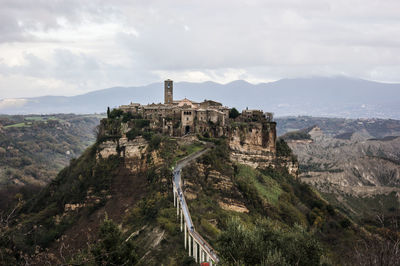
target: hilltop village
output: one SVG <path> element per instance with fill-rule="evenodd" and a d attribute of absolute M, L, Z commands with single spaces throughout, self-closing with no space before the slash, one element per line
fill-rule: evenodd
<path fill-rule="evenodd" d="M 139 117 L 148 121 L 151 129 L 162 134 L 177 137 L 192 135 L 199 135 L 209 137 L 226 137 L 228 141 L 231 152 L 231 158 L 236 161 L 255 167 L 270 167 L 276 157 L 276 122 L 274 122 L 272 113 L 265 113 L 261 110 L 251 110 L 247 109 L 235 115 L 230 114 L 233 109 L 231 109 L 218 102 L 210 100 L 205 100 L 199 103 L 188 99 L 176 100 L 173 99 L 173 81 L 168 79 L 164 83 L 164 103 L 142 105 L 138 103 L 132 103 L 128 105 L 123 105 L 118 108 L 124 113 L 128 113 L 133 117 Z M 124 134 L 130 129 L 128 128 L 122 132 Z"/>
<path fill-rule="evenodd" d="M 152 128 L 161 128 L 162 132 L 174 136 L 181 136 L 192 133 L 196 133 L 203 134 L 207 133 L 213 136 L 218 137 L 226 135 L 228 129 L 232 122 L 257 122 L 265 124 L 274 125 L 272 113 L 265 113 L 260 110 L 243 110 L 241 114 L 233 119 L 229 117 L 230 109 L 218 102 L 210 100 L 205 100 L 199 103 L 188 99 L 176 100 L 173 99 L 173 81 L 168 79 L 164 83 L 164 103 L 142 105 L 138 103 L 132 103 L 128 105 L 123 105 L 118 108 L 125 112 L 129 112 L 134 115 L 139 115 L 146 119 L 150 120 Z"/>

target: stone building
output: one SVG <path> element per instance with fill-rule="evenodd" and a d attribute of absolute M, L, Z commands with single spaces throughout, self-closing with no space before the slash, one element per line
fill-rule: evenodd
<path fill-rule="evenodd" d="M 276 124 L 273 120 L 273 113 L 265 113 L 261 110 L 243 110 L 241 114 L 235 118 L 230 118 L 229 113 L 230 109 L 215 101 L 209 100 L 205 100 L 202 102 L 196 102 L 185 98 L 181 100 L 173 100 L 173 80 L 166 80 L 164 83 L 164 103 L 143 105 L 136 103 L 119 106 L 122 111 L 131 113 L 133 117 L 147 119 L 151 128 L 158 132 L 172 136 L 178 137 L 193 133 L 205 136 L 216 137 L 224 136 L 230 148 L 230 156 L 232 160 L 255 167 L 265 168 L 272 167 L 276 164 L 277 157 L 276 136 Z M 294 165 L 290 158 L 279 158 L 285 164 L 296 174 L 296 167 L 289 167 L 290 165 Z M 130 128 L 125 128 L 126 133 Z"/>
<path fill-rule="evenodd" d="M 173 136 L 180 136 L 191 133 L 201 133 L 203 134 L 207 132 L 212 135 L 221 136 L 229 118 L 229 108 L 216 101 L 206 100 L 200 103 L 185 98 L 181 100 L 173 100 L 173 80 L 165 80 L 164 85 L 164 104 L 159 103 L 155 104 L 141 105 L 137 103 L 132 103 L 128 105 L 119 106 L 123 111 L 132 113 L 134 115 L 140 115 L 145 119 L 150 119 L 152 128 L 161 128 L 163 132 Z"/>
<path fill-rule="evenodd" d="M 183 136 L 187 134 L 193 133 L 215 137 L 224 136 L 228 138 L 232 150 L 238 152 L 238 154 L 251 154 L 255 152 L 259 153 L 262 151 L 263 155 L 259 154 L 257 155 L 264 159 L 265 154 L 268 158 L 276 152 L 276 123 L 272 121 L 273 119 L 272 113 L 265 113 L 261 110 L 243 110 L 240 116 L 234 119 L 228 117 L 230 109 L 215 101 L 209 100 L 205 100 L 199 103 L 185 98 L 181 100 L 173 100 L 173 80 L 166 80 L 164 83 L 164 103 L 142 105 L 138 103 L 134 103 L 120 106 L 123 111 L 129 112 L 133 115 L 139 116 L 150 121 L 151 128 L 158 130 L 163 133 L 172 136 Z"/>

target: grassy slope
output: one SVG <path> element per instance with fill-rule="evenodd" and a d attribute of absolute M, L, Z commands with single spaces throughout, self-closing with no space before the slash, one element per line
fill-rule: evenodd
<path fill-rule="evenodd" d="M 253 227 L 261 220 L 266 219 L 283 230 L 288 230 L 296 224 L 300 225 L 320 240 L 324 249 L 324 258 L 329 260 L 338 262 L 345 257 L 346 250 L 350 247 L 349 243 L 357 239 L 357 229 L 353 227 L 346 217 L 337 212 L 310 187 L 297 181 L 287 174 L 284 169 L 257 170 L 250 167 L 238 164 L 233 164 L 228 160 L 212 160 L 210 166 L 204 166 L 203 161 L 211 161 L 203 158 L 197 166 L 193 165 L 184 172 L 184 180 L 189 181 L 188 188 L 192 191 L 198 191 L 197 198 L 192 200 L 188 200 L 189 206 L 196 229 L 218 250 L 218 236 L 227 229 L 227 224 L 232 217 L 238 217 L 243 225 Z M 232 187 L 222 188 L 216 188 L 215 184 L 216 180 L 206 179 L 203 172 L 199 170 L 209 167 L 223 175 L 228 176 L 232 183 Z M 243 204 L 249 209 L 249 213 L 240 213 L 222 209 L 217 203 L 228 197 Z"/>

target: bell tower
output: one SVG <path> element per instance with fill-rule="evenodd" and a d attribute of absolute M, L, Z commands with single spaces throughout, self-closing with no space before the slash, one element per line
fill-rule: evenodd
<path fill-rule="evenodd" d="M 173 81 L 169 79 L 168 79 L 164 81 L 164 94 L 165 104 L 172 104 L 173 102 Z"/>

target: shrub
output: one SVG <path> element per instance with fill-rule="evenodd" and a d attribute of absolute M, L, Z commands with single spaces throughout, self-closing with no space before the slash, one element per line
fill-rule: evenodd
<path fill-rule="evenodd" d="M 133 119 L 133 115 L 129 112 L 124 112 L 122 115 L 122 122 L 125 123 L 126 123 L 132 119 Z"/>
<path fill-rule="evenodd" d="M 276 143 L 276 146 L 277 156 L 281 156 L 286 157 L 290 156 L 292 153 L 291 149 L 290 148 L 287 144 L 284 139 L 280 138 L 279 138 Z"/>
<path fill-rule="evenodd" d="M 127 136 L 128 140 L 132 140 L 134 139 L 142 133 L 138 130 L 139 129 L 133 128 L 126 133 L 126 138 Z"/>
<path fill-rule="evenodd" d="M 146 131 L 142 133 L 143 138 L 148 141 L 150 141 L 152 137 L 154 134 L 154 133 L 150 131 Z"/>
<path fill-rule="evenodd" d="M 239 112 L 236 108 L 232 107 L 234 108 L 230 109 L 229 114 L 229 118 L 235 119 L 236 118 L 241 114 Z"/>
<path fill-rule="evenodd" d="M 326 206 L 326 209 L 331 216 L 335 215 L 335 210 L 333 206 L 329 204 L 329 205 Z"/>
<path fill-rule="evenodd" d="M 311 135 L 308 133 L 304 131 L 295 131 L 293 132 L 289 132 L 285 134 L 282 138 L 284 138 L 286 140 L 309 140 L 311 139 Z"/>
<path fill-rule="evenodd" d="M 135 247 L 132 240 L 126 241 L 123 236 L 121 231 L 116 224 L 112 221 L 106 218 L 100 227 L 99 238 L 98 242 L 91 251 L 92 255 L 93 255 L 97 265 L 134 265 L 137 261 L 137 256 L 135 251 Z"/>
<path fill-rule="evenodd" d="M 185 266 L 194 266 L 198 265 L 194 259 L 193 257 L 185 256 L 185 257 L 182 262 L 182 265 Z"/>
<path fill-rule="evenodd" d="M 229 265 L 239 261 L 246 265 L 259 265 L 264 262 L 268 262 L 267 265 L 319 265 L 323 251 L 319 243 L 312 234 L 308 233 L 301 227 L 296 225 L 288 230 L 284 231 L 276 227 L 269 220 L 258 220 L 256 226 L 248 227 L 242 224 L 239 219 L 235 218 L 228 221 L 226 230 L 221 233 L 217 242 L 222 260 Z M 279 264 L 270 264 L 274 261 Z"/>
<path fill-rule="evenodd" d="M 156 134 L 152 136 L 150 142 L 149 141 L 149 146 L 150 150 L 153 150 L 158 149 L 162 140 L 162 137 L 160 135 Z"/>
<path fill-rule="evenodd" d="M 140 129 L 146 127 L 148 127 L 150 124 L 150 120 L 142 119 L 135 119 L 134 121 L 135 127 L 140 128 Z"/>
<path fill-rule="evenodd" d="M 344 228 L 348 228 L 351 224 L 350 220 L 346 218 L 340 221 L 340 223 L 341 227 Z"/>
<path fill-rule="evenodd" d="M 115 109 L 112 110 L 109 115 L 109 118 L 113 119 L 119 117 L 123 114 L 123 111 L 120 109 L 115 108 Z"/>

